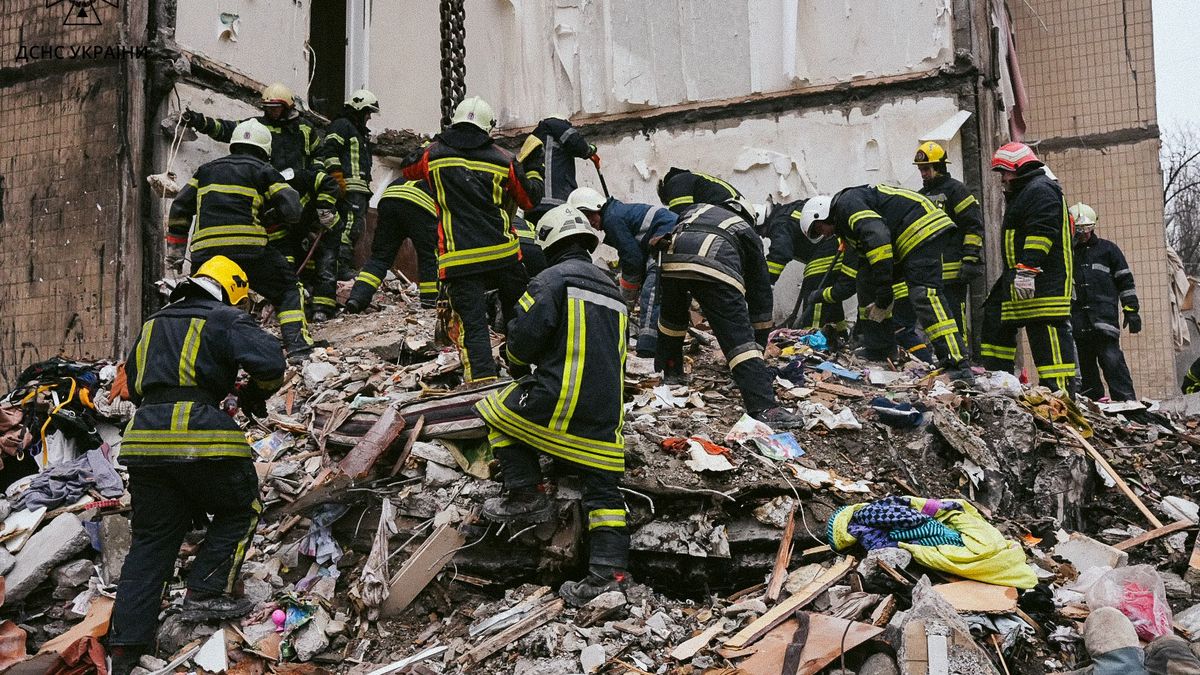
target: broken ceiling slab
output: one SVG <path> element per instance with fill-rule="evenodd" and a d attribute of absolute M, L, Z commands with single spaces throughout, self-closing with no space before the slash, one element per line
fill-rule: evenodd
<path fill-rule="evenodd" d="M 955 138 L 963 124 L 971 117 L 971 111 L 960 110 L 937 126 L 919 136 L 919 141 L 935 141 L 943 143 L 947 142 Z"/>

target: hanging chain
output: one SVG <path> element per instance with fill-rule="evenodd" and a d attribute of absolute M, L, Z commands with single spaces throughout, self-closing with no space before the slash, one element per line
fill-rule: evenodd
<path fill-rule="evenodd" d="M 441 60 L 441 108 L 443 128 L 449 126 L 454 109 L 465 98 L 465 15 L 464 0 L 440 0 L 439 4 L 441 40 L 440 44 Z"/>

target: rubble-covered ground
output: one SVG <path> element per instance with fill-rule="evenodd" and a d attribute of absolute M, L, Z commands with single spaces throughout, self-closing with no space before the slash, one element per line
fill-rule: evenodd
<path fill-rule="evenodd" d="M 626 379 L 626 494 L 632 538 L 631 587 L 574 610 L 556 598 L 558 585 L 586 571 L 586 537 L 572 476 L 556 476 L 550 486 L 561 508 L 552 522 L 506 529 L 480 519 L 482 501 L 501 492 L 481 426 L 461 414 L 468 407 L 457 354 L 436 341 L 434 311 L 417 309 L 416 295 L 390 280 L 369 313 L 334 319 L 314 331 L 331 345 L 302 366 L 292 366 L 265 420 L 244 420 L 257 456 L 266 510 L 244 568 L 244 591 L 258 603 L 253 615 L 224 625 L 188 624 L 175 611 L 200 530 L 184 545 L 159 634 L 158 659 L 144 659 L 147 671 L 190 670 L 390 673 L 738 673 L 780 672 L 792 641 L 800 672 L 916 673 L 943 654 L 951 673 L 1044 673 L 1086 665 L 1080 627 L 1110 568 L 1149 572 L 1173 611 L 1165 630 L 1200 639 L 1200 550 L 1196 548 L 1200 439 L 1182 401 L 1152 407 L 1070 402 L 996 374 L 984 375 L 972 388 L 955 388 L 916 364 L 864 363 L 797 332 L 780 331 L 767 353 L 782 401 L 810 421 L 810 428 L 780 437 L 746 422 L 722 357 L 701 323 L 690 352 L 691 386 L 664 388 L 646 363 L 632 359 Z M 9 594 L 0 610 L 0 662 L 7 664 L 38 652 L 65 654 L 75 641 L 103 635 L 128 537 L 127 496 L 107 502 L 93 485 L 85 496 L 28 524 L 34 513 L 13 509 L 0 536 L 0 567 Z M 922 566 L 902 549 L 832 551 L 825 537 L 828 518 L 841 506 L 893 495 L 970 501 L 1032 564 L 1040 585 L 1027 592 L 971 581 Z M 112 431 L 130 411 L 104 398 L 105 440 L 120 446 Z M 14 505 L 25 479 L 8 489 Z M 466 402 L 440 408 L 448 394 Z"/>

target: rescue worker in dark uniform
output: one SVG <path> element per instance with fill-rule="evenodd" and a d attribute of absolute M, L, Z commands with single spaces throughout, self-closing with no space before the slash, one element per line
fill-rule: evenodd
<path fill-rule="evenodd" d="M 254 607 L 250 599 L 233 597 L 240 570 L 263 509 L 252 454 L 242 429 L 220 406 L 233 389 L 240 368 L 251 378 L 239 391 L 239 405 L 249 413 L 265 417 L 265 400 L 281 386 L 285 363 L 278 341 L 235 305 L 246 299 L 249 288 L 247 274 L 227 257 L 211 257 L 173 291 L 170 304 L 146 320 L 125 365 L 132 401 L 139 406 L 124 433 L 120 459 L 128 468 L 132 510 L 132 540 L 117 589 L 108 641 L 115 675 L 127 675 L 154 645 L 165 582 L 171 577 L 182 544 L 198 512 L 212 514 L 206 536 L 191 565 L 181 617 L 189 621 L 240 618 Z"/>
<path fill-rule="evenodd" d="M 521 262 L 529 279 L 534 277 L 547 267 L 547 262 L 543 251 L 537 241 L 535 224 L 518 214 L 513 214 L 511 218 L 514 231 L 518 239 L 521 253 Z"/>
<path fill-rule="evenodd" d="M 1097 214 L 1089 205 L 1080 203 L 1068 209 L 1075 226 L 1074 251 L 1075 298 L 1072 305 L 1071 321 L 1078 357 L 1081 379 L 1080 393 L 1095 401 L 1104 398 L 1106 381 L 1112 401 L 1128 401 L 1137 400 L 1131 375 L 1119 343 L 1120 329 L 1119 312 L 1124 318 L 1124 325 L 1133 334 L 1140 333 L 1142 325 L 1134 277 L 1120 248 L 1112 241 L 1100 238 L 1095 233 Z"/>
<path fill-rule="evenodd" d="M 1022 143 L 1012 142 L 1000 147 L 993 156 L 992 170 L 1000 173 L 1006 198 L 1005 214 L 1002 226 L 1004 271 L 993 286 L 985 303 L 981 349 L 983 364 L 988 370 L 1013 372 L 1018 329 L 1025 328 L 1039 379 L 1048 386 L 1070 392 L 1075 388 L 1076 364 L 1070 321 L 1074 270 L 1071 225 L 1062 189 L 1046 172 L 1031 148 Z"/>
<path fill-rule="evenodd" d="M 338 232 L 342 221 L 336 206 L 340 189 L 334 178 L 320 169 L 297 171 L 287 182 L 299 194 L 302 212 L 300 220 L 296 225 L 288 227 L 276 223 L 267 227 L 269 244 L 281 250 L 300 279 L 301 284 L 309 287 L 312 304 L 312 322 L 323 322 L 336 314 L 336 293 L 335 262 L 338 249 Z M 309 253 L 317 236 L 315 247 L 310 258 Z M 298 269 L 298 264 L 305 262 L 305 269 Z"/>
<path fill-rule="evenodd" d="M 1184 381 L 1181 387 L 1182 394 L 1187 394 L 1200 393 L 1200 358 L 1197 358 L 1191 365 L 1185 375 Z"/>
<path fill-rule="evenodd" d="M 255 118 L 272 133 L 272 148 L 271 165 L 282 172 L 291 169 L 295 171 L 311 168 L 321 141 L 319 132 L 301 119 L 295 108 L 294 96 L 288 87 L 280 83 L 274 83 L 264 88 L 261 94 L 262 116 Z M 231 140 L 235 128 L 241 121 L 212 118 L 195 111 L 185 110 L 181 118 L 185 125 L 220 142 L 227 143 Z"/>
<path fill-rule="evenodd" d="M 531 180 L 541 180 L 544 185 L 542 198 L 533 208 L 525 213 L 525 218 L 535 226 L 543 214 L 555 206 L 566 203 L 569 196 L 578 186 L 576 175 L 576 159 L 590 159 L 599 171 L 600 160 L 595 147 L 567 120 L 556 117 L 542 119 L 528 137 L 517 156 Z"/>
<path fill-rule="evenodd" d="M 559 593 L 573 606 L 580 606 L 601 593 L 619 588 L 626 582 L 629 541 L 624 500 L 618 486 L 624 470 L 624 366 L 626 355 L 627 309 L 614 282 L 590 260 L 600 238 L 580 212 L 563 204 L 543 214 L 537 234 L 550 266 L 530 283 L 508 328 L 506 354 L 512 370 L 520 379 L 476 404 L 476 410 L 490 428 L 489 442 L 502 467 L 505 495 L 485 501 L 483 516 L 497 522 L 540 522 L 552 517 L 556 505 L 539 487 L 543 479 L 538 453 L 549 454 L 559 466 L 580 474 L 589 535 L 589 574 L 581 581 L 564 583 Z"/>
<path fill-rule="evenodd" d="M 845 188 L 832 197 L 822 195 L 810 199 L 802 209 L 801 230 L 813 242 L 835 235 L 843 239 L 866 263 L 858 272 L 860 316 L 892 333 L 894 324 L 919 324 L 934 347 L 939 364 L 952 379 L 966 381 L 973 379 L 952 312 L 946 304 L 942 280 L 942 252 L 955 226 L 950 218 L 927 198 L 913 191 L 881 184 Z M 913 315 L 911 319 L 893 318 L 897 284 L 904 284 Z"/>
<path fill-rule="evenodd" d="M 489 335 L 487 291 L 496 290 L 506 324 L 528 281 L 521 263 L 520 245 L 513 226 L 511 211 L 516 205 L 528 210 L 541 195 L 540 182 L 529 181 L 513 155 L 494 144 L 490 134 L 495 122 L 490 106 L 478 97 L 469 97 L 457 106 L 449 127 L 436 136 L 434 141 L 405 163 L 404 176 L 411 180 L 425 180 L 430 186 L 439 209 L 438 236 L 439 277 L 459 325 L 449 331 L 458 344 L 467 383 L 495 378 L 498 374 Z"/>
<path fill-rule="evenodd" d="M 418 263 L 418 284 L 421 307 L 434 308 L 438 294 L 436 237 L 438 209 L 428 186 L 424 181 L 408 179 L 401 177 L 392 182 L 384 191 L 377 205 L 378 219 L 373 241 L 371 257 L 358 275 L 345 306 L 349 313 L 358 313 L 365 309 L 395 262 L 397 254 L 405 239 L 412 240 Z"/>
<path fill-rule="evenodd" d="M 922 178 L 922 187 L 919 192 L 927 197 L 950 217 L 957 227 L 943 254 L 943 279 L 946 295 L 954 313 L 963 344 L 968 348 L 971 343 L 968 304 L 971 283 L 986 272 L 982 252 L 984 229 L 983 213 L 980 203 L 962 182 L 948 174 L 946 150 L 939 144 L 930 140 L 920 145 L 913 160 Z"/>
<path fill-rule="evenodd" d="M 652 358 L 656 355 L 660 304 L 655 302 L 659 281 L 659 271 L 655 253 L 651 249 L 651 243 L 669 234 L 674 229 L 679 217 L 667 208 L 648 204 L 625 203 L 611 197 L 606 198 L 592 188 L 582 187 L 572 192 L 567 203 L 584 213 L 593 227 L 605 233 L 604 242 L 617 250 L 620 266 L 619 286 L 627 306 L 639 306 L 639 322 L 636 340 L 636 355 L 641 358 Z"/>
<path fill-rule="evenodd" d="M 672 166 L 658 184 L 658 194 L 661 202 L 670 209 L 678 214 L 677 208 L 697 203 L 731 206 L 752 223 L 757 220 L 753 208 L 739 191 L 726 181 L 710 174 L 700 173 Z M 667 185 L 671 185 L 671 190 L 665 190 Z"/>
<path fill-rule="evenodd" d="M 345 102 L 340 116 L 331 122 L 318 153 L 324 168 L 338 182 L 342 192 L 341 215 L 343 222 L 340 235 L 336 274 L 338 280 L 347 281 L 355 278 L 354 248 L 364 229 L 371 196 L 372 153 L 368 125 L 371 115 L 381 111 L 377 97 L 367 89 L 354 91 Z"/>
<path fill-rule="evenodd" d="M 748 414 L 774 428 L 784 430 L 801 426 L 803 421 L 779 405 L 763 355 L 772 326 L 773 296 L 761 239 L 752 227 L 754 220 L 732 201 L 725 206 L 693 202 L 692 177 L 682 172 L 660 187 L 660 195 L 680 219 L 662 255 L 661 308 L 655 369 L 662 370 L 669 384 L 687 382 L 683 369 L 682 345 L 689 325 L 691 300 L 695 298 L 713 331 L 739 389 Z"/>
<path fill-rule="evenodd" d="M 268 236 L 263 221 L 266 216 L 291 228 L 299 222 L 301 211 L 299 195 L 269 163 L 272 148 L 270 132 L 254 119 L 237 126 L 230 144 L 230 155 L 202 164 L 171 204 L 166 237 L 168 266 L 178 271 L 182 268 L 191 222 L 196 218 L 196 229 L 190 240 L 191 262 L 194 270 L 218 254 L 230 258 L 246 271 L 251 287 L 275 306 L 284 345 L 291 360 L 300 360 L 312 350 L 313 342 L 308 332 L 301 287 L 293 267 L 278 249 L 267 246 Z"/>

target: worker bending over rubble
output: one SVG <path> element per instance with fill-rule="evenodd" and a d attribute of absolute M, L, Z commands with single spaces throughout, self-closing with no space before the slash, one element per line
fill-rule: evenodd
<path fill-rule="evenodd" d="M 339 234 L 336 276 L 338 280 L 347 281 L 355 278 L 354 262 L 354 248 L 365 227 L 371 194 L 372 154 L 368 125 L 371 115 L 380 111 L 379 101 L 373 93 L 364 88 L 352 93 L 344 103 L 341 114 L 331 122 L 318 153 L 326 172 L 333 176 L 341 188 L 341 208 L 342 224 Z M 336 307 L 325 306 L 321 311 L 330 315 L 336 311 Z"/>
<path fill-rule="evenodd" d="M 580 606 L 601 593 L 619 588 L 625 583 L 629 542 L 624 501 L 617 485 L 624 470 L 623 389 L 626 349 L 627 311 L 616 284 L 592 262 L 591 255 L 600 239 L 581 212 L 565 204 L 548 211 L 539 222 L 538 238 L 550 266 L 529 284 L 508 327 L 506 354 L 511 369 L 520 379 L 476 404 L 476 410 L 490 428 L 489 441 L 501 466 L 506 495 L 485 501 L 482 515 L 496 522 L 542 522 L 556 515 L 556 505 L 543 490 L 539 451 L 565 463 L 580 474 L 589 533 L 589 572 L 585 580 L 564 583 L 559 593 L 573 606 Z"/>
<path fill-rule="evenodd" d="M 254 608 L 251 599 L 233 597 L 239 571 L 251 543 L 262 509 L 252 452 L 239 425 L 220 405 L 233 390 L 240 368 L 251 378 L 239 391 L 239 405 L 250 414 L 265 416 L 265 400 L 281 386 L 285 363 L 277 340 L 236 306 L 248 297 L 249 275 L 226 256 L 211 257 L 173 291 L 170 304 L 146 320 L 125 365 L 132 401 L 139 407 L 124 432 L 120 460 L 128 467 L 132 512 L 132 542 L 118 586 L 108 642 L 113 658 L 113 675 L 126 675 L 137 665 L 139 656 L 153 649 L 165 582 L 171 577 L 182 544 L 198 513 L 212 515 L 206 536 L 191 565 L 181 616 L 187 621 L 208 621 L 241 617 Z"/>
<path fill-rule="evenodd" d="M 421 307 L 435 308 L 438 295 L 437 268 L 437 231 L 438 209 L 426 181 L 398 178 L 387 187 L 380 198 L 377 206 L 378 220 L 372 244 L 371 256 L 358 275 L 345 306 L 349 313 L 358 313 L 365 309 L 395 262 L 398 251 L 406 238 L 412 242 L 417 257 L 420 301 Z"/>
<path fill-rule="evenodd" d="M 659 267 L 650 243 L 670 234 L 679 218 L 666 207 L 636 203 L 625 203 L 611 197 L 606 198 L 591 188 L 584 187 L 574 190 L 568 198 L 569 204 L 584 213 L 593 227 L 605 233 L 604 242 L 617 250 L 621 269 L 618 281 L 623 297 L 629 307 L 639 306 L 639 323 L 636 338 L 636 355 L 641 358 L 654 358 L 657 349 L 658 325 L 660 304 L 657 300 L 659 284 Z"/>
<path fill-rule="evenodd" d="M 1039 379 L 1048 386 L 1073 393 L 1076 385 L 1076 366 L 1070 319 L 1073 290 L 1073 253 L 1071 227 L 1067 206 L 1060 185 L 1045 172 L 1044 165 L 1026 144 L 1013 142 L 1000 147 L 993 156 L 992 169 L 1000 174 L 1006 200 L 1002 232 L 1004 270 L 993 286 L 985 303 L 981 349 L 984 366 L 989 370 L 1013 372 L 1018 328 L 1025 329 Z"/>
<path fill-rule="evenodd" d="M 779 405 L 763 355 L 772 326 L 773 296 L 761 239 L 754 229 L 754 216 L 744 208 L 735 189 L 732 194 L 716 191 L 712 196 L 723 200 L 720 206 L 696 200 L 698 174 L 674 169 L 659 187 L 659 196 L 680 219 L 674 231 L 658 245 L 665 248 L 662 259 L 661 304 L 655 369 L 663 371 L 668 384 L 683 384 L 688 381 L 683 369 L 682 343 L 689 327 L 691 300 L 695 298 L 715 335 L 741 394 L 747 413 L 779 431 L 801 427 L 804 421 Z M 706 188 L 702 188 L 700 194 L 707 199 Z"/>
<path fill-rule="evenodd" d="M 301 278 L 301 283 L 310 286 L 314 321 L 323 321 L 331 316 L 336 304 L 336 282 L 335 269 L 341 218 L 336 206 L 340 189 L 335 179 L 324 171 L 308 169 L 294 172 L 287 182 L 300 195 L 301 217 L 297 225 L 268 224 L 269 243 L 282 251 L 290 265 Z M 304 269 L 297 268 L 303 262 Z"/>

